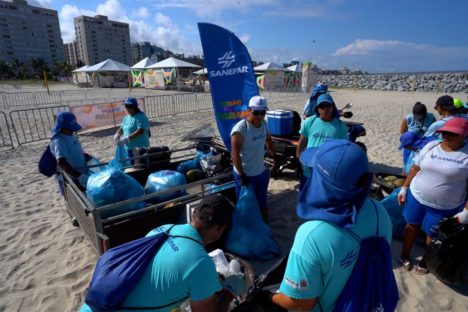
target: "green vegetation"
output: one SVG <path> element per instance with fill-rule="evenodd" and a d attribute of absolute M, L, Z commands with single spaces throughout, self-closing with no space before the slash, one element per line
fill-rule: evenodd
<path fill-rule="evenodd" d="M 49 66 L 43 59 L 40 58 L 36 59 L 32 59 L 28 62 L 21 62 L 17 59 L 16 59 L 8 63 L 0 60 L 0 80 L 16 80 L 39 79 L 44 79 L 44 72 L 46 72 L 47 78 L 50 80 L 57 80 L 62 77 L 70 77 L 74 66 L 66 62 L 55 62 Z"/>

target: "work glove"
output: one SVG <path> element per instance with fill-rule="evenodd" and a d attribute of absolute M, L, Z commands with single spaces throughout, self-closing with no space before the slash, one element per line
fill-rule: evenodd
<path fill-rule="evenodd" d="M 401 207 L 406 201 L 406 199 L 407 191 L 408 187 L 401 187 L 400 192 L 398 194 L 398 203 Z"/>
<path fill-rule="evenodd" d="M 129 138 L 128 136 L 123 136 L 125 137 L 122 137 L 118 140 L 117 145 L 122 146 L 128 144 L 130 139 Z"/>
<path fill-rule="evenodd" d="M 224 280 L 223 284 L 225 289 L 229 290 L 234 296 L 239 296 L 245 293 L 247 289 L 247 287 L 244 275 L 241 273 L 237 273 L 229 276 Z"/>
<path fill-rule="evenodd" d="M 118 133 L 114 134 L 113 139 L 116 144 L 117 144 L 120 139 L 120 134 L 117 132 Z"/>
<path fill-rule="evenodd" d="M 242 185 L 244 186 L 248 186 L 250 185 L 250 181 L 248 177 L 245 174 L 240 176 L 241 182 Z"/>
<path fill-rule="evenodd" d="M 468 209 L 465 208 L 465 209 L 454 216 L 454 218 L 457 218 L 459 223 L 464 224 L 468 224 Z"/>
<path fill-rule="evenodd" d="M 87 184 L 87 183 L 89 176 L 85 174 L 81 174 L 78 178 L 78 181 L 83 188 L 86 188 Z"/>

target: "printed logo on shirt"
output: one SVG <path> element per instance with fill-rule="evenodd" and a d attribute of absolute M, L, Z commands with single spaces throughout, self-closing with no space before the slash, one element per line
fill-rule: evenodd
<path fill-rule="evenodd" d="M 308 287 L 308 281 L 304 279 L 299 282 L 296 282 L 288 277 L 285 277 L 285 283 L 291 287 L 295 289 L 307 289 Z"/>
<path fill-rule="evenodd" d="M 431 154 L 430 157 L 432 159 L 437 159 L 443 161 L 445 161 L 458 164 L 459 165 L 463 165 L 464 163 L 464 161 L 462 160 L 453 159 L 444 157 L 442 157 L 438 155 Z"/>

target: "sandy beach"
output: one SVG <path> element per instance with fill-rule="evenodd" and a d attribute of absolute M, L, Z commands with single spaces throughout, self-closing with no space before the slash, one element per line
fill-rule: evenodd
<path fill-rule="evenodd" d="M 48 141 L 26 144 L 20 148 L 0 152 L 0 207 L 2 214 L 0 221 L 0 311 L 77 311 L 82 301 L 98 256 L 81 231 L 70 224 L 64 201 L 53 178 L 48 179 L 37 172 L 37 163 Z M 411 111 L 413 104 L 418 101 L 424 102 L 430 112 L 434 112 L 433 107 L 439 94 L 427 93 L 336 89 L 331 93 L 339 108 L 352 101 L 354 117 L 350 120 L 366 123 L 367 136 L 359 139 L 367 145 L 369 160 L 377 170 L 393 171 L 397 173 L 401 171 L 401 156 L 398 150 L 399 129 L 402 118 Z M 395 240 L 392 245 L 394 260 L 394 270 L 398 283 L 401 298 L 397 311 L 468 311 L 468 287 L 461 289 L 453 289 L 440 282 L 432 275 L 421 276 L 401 269 L 396 261 L 402 244 Z M 269 202 L 272 230 L 286 253 L 292 242 L 296 229 L 303 221 L 298 219 L 295 212 L 298 182 L 292 178 L 293 172 L 286 172 L 277 180 L 271 180 L 269 190 Z M 166 145 L 173 149 L 191 145 L 190 141 L 183 140 L 188 133 L 210 127 L 217 133 L 214 117 L 211 110 L 164 117 L 151 121 L 151 146 Z M 84 150 L 102 160 L 110 160 L 113 156 L 112 130 L 103 131 L 81 135 L 80 139 Z M 298 95 L 270 99 L 270 109 L 292 109 L 301 111 L 307 95 Z M 415 256 L 422 256 L 422 249 L 416 248 Z M 465 99 L 467 94 L 450 94 Z"/>

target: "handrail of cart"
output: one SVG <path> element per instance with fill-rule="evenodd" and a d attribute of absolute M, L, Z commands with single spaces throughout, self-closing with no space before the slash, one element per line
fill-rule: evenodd
<path fill-rule="evenodd" d="M 117 220 L 124 219 L 136 214 L 140 214 L 149 211 L 154 211 L 169 204 L 173 202 L 178 202 L 182 203 L 198 198 L 205 196 L 206 190 L 202 189 L 202 191 L 196 193 L 190 194 L 185 195 L 168 201 L 153 205 L 140 209 L 120 214 L 115 216 L 109 217 L 105 219 L 101 218 L 103 225 L 110 223 L 112 223 Z M 217 193 L 225 189 L 225 186 L 234 187 L 234 181 L 231 181 L 221 185 L 217 185 L 213 190 L 213 194 Z M 220 191 L 216 191 L 217 188 Z M 138 198 L 141 199 L 142 197 Z"/>
<path fill-rule="evenodd" d="M 111 204 L 99 207 L 92 207 L 98 210 L 102 213 L 111 209 L 125 205 L 143 201 L 157 197 L 166 195 L 174 192 L 192 187 L 194 187 L 225 178 L 228 178 L 232 176 L 231 172 L 227 173 L 197 181 L 189 184 L 185 184 L 180 186 L 173 187 L 167 190 L 146 195 Z"/>

